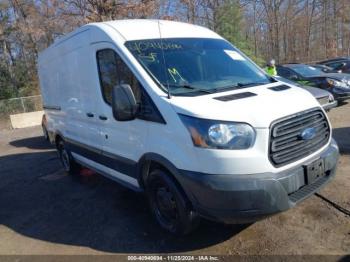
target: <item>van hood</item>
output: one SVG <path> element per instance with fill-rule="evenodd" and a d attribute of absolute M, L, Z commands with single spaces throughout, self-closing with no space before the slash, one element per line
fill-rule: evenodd
<path fill-rule="evenodd" d="M 183 114 L 200 118 L 216 120 L 240 122 L 244 122 L 249 124 L 256 128 L 269 128 L 272 122 L 280 118 L 313 108 L 321 106 L 316 99 L 307 91 L 301 88 L 281 83 L 273 83 L 271 84 L 258 86 L 200 96 L 193 97 L 173 96 L 170 101 L 174 109 L 177 113 Z M 270 88 L 279 86 L 283 86 L 287 89 L 277 91 Z"/>

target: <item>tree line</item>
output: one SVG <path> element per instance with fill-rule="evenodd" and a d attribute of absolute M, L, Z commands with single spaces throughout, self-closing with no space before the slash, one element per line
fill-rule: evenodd
<path fill-rule="evenodd" d="M 182 21 L 202 25 L 214 30 L 238 47 L 259 64 L 263 65 L 267 59 L 274 58 L 278 63 L 293 62 L 309 62 L 337 56 L 350 55 L 350 0 L 344 0 L 127 0 L 0 0 L 0 99 L 30 95 L 39 93 L 36 62 L 39 52 L 53 43 L 56 39 L 82 25 L 87 23 L 130 18 L 150 18 Z"/>

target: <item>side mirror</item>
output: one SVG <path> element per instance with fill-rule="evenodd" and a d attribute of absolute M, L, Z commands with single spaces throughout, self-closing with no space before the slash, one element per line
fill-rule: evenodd
<path fill-rule="evenodd" d="M 137 110 L 137 104 L 133 93 L 129 84 L 122 84 L 120 85 L 114 86 L 112 92 L 112 109 L 114 118 L 118 121 L 129 121 L 135 119 Z"/>
<path fill-rule="evenodd" d="M 300 78 L 296 75 L 292 75 L 288 78 L 291 80 L 296 81 L 300 80 L 298 79 Z"/>

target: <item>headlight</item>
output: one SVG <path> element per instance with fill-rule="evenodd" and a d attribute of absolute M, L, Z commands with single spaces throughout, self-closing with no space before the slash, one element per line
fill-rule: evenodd
<path fill-rule="evenodd" d="M 329 94 L 329 102 L 334 102 L 334 100 L 335 100 L 333 95 L 331 94 Z"/>
<path fill-rule="evenodd" d="M 327 78 L 326 80 L 329 85 L 333 87 L 349 88 L 347 84 L 348 83 L 342 82 L 344 81 L 340 81 L 333 79 Z"/>
<path fill-rule="evenodd" d="M 250 125 L 243 123 L 231 122 L 212 120 L 202 119 L 179 114 L 180 118 L 186 127 L 189 131 L 194 145 L 198 147 L 208 148 L 223 149 L 247 149 L 253 145 L 255 138 L 255 130 Z"/>

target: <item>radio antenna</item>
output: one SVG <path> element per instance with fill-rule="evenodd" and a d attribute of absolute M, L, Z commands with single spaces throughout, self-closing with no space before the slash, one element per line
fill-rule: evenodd
<path fill-rule="evenodd" d="M 163 44 L 160 25 L 160 21 L 158 18 L 158 27 L 160 38 L 161 46 L 160 50 L 161 49 L 162 56 L 164 65 L 164 71 L 166 78 L 167 91 L 168 99 L 172 98 L 171 97 L 170 89 L 169 87 L 168 74 L 166 65 L 166 61 L 163 48 Z"/>

